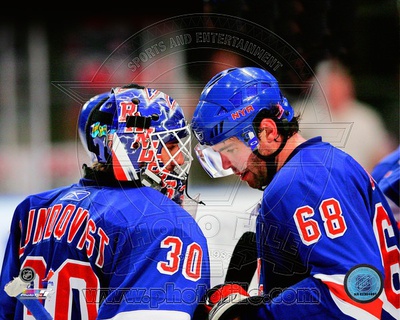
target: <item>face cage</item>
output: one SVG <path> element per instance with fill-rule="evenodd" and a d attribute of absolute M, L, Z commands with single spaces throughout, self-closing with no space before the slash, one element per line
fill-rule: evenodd
<path fill-rule="evenodd" d="M 213 150 L 211 146 L 202 145 L 199 143 L 194 148 L 196 155 L 201 165 L 210 177 L 215 178 L 225 177 L 234 174 L 233 169 L 224 169 L 223 167 L 221 155 L 217 152 Z"/>
<path fill-rule="evenodd" d="M 161 132 L 155 132 L 150 134 L 151 147 L 153 151 L 156 155 L 156 164 L 159 171 L 168 176 L 183 180 L 187 179 L 193 158 L 191 154 L 191 132 L 188 125 L 184 127 L 177 129 Z M 159 156 L 157 145 L 158 144 L 153 142 L 158 140 L 162 149 L 163 147 L 169 158 L 169 160 L 164 164 Z M 164 140 L 165 137 L 168 137 L 168 141 L 176 141 L 178 145 L 179 150 L 172 155 L 168 148 L 167 144 Z M 178 163 L 176 158 L 182 154 L 184 160 L 182 164 Z M 172 172 L 166 169 L 165 168 L 171 164 L 175 166 Z M 179 136 L 183 136 L 182 138 Z"/>

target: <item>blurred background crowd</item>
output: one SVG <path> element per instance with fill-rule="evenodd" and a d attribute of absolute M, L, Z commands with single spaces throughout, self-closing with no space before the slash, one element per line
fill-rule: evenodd
<path fill-rule="evenodd" d="M 36 8 L 17 8 L 12 11 L 2 10 L 0 22 L 0 194 L 5 195 L 32 193 L 75 182 L 81 175 L 81 165 L 89 160 L 82 152 L 76 131 L 78 114 L 84 102 L 95 94 L 105 91 L 110 87 L 133 82 L 158 88 L 174 97 L 184 109 L 190 120 L 202 87 L 217 72 L 228 67 L 249 65 L 258 62 L 236 48 L 214 45 L 194 47 L 195 38 L 185 36 L 213 32 L 226 35 L 232 30 L 232 21 L 245 25 L 274 36 L 264 38 L 262 32 L 255 35 L 238 30 L 243 39 L 266 44 L 269 39 L 284 44 L 281 49 L 292 51 L 297 58 L 292 61 L 276 50 L 276 55 L 284 66 L 275 70 L 278 81 L 288 90 L 286 94 L 298 113 L 302 115 L 302 131 L 305 136 L 321 135 L 354 156 L 369 171 L 384 156 L 399 145 L 399 15 L 398 0 L 319 0 L 258 0 L 197 0 L 192 1 L 175 1 L 158 8 L 155 3 L 107 6 L 107 10 L 82 11 L 78 8 L 71 10 L 60 8 L 45 14 Z M 195 159 L 192 167 L 191 184 L 207 183 L 207 178 Z M 173 38 L 175 50 L 169 51 Z M 307 70 L 302 76 L 295 70 Z"/>

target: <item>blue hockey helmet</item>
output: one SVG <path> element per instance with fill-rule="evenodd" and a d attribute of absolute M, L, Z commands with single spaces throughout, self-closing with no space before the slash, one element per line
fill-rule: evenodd
<path fill-rule="evenodd" d="M 257 151 L 259 144 L 257 132 L 253 125 L 256 116 L 263 110 L 272 111 L 276 122 L 290 122 L 294 116 L 294 110 L 282 94 L 275 77 L 266 70 L 255 67 L 245 67 L 241 68 L 229 68 L 217 74 L 207 83 L 202 92 L 192 119 L 192 129 L 199 143 L 195 147 L 196 154 L 203 167 L 211 177 L 220 177 L 232 174 L 231 170 L 223 170 L 219 155 L 207 146 L 212 146 L 232 137 L 236 137 L 250 147 L 253 152 Z"/>
<path fill-rule="evenodd" d="M 192 120 L 192 129 L 198 141 L 203 145 L 214 145 L 235 136 L 247 144 L 253 150 L 258 149 L 258 140 L 257 135 L 253 127 L 253 121 L 259 112 L 264 109 L 269 110 L 279 105 L 279 114 L 275 115 L 278 121 L 289 121 L 294 117 L 294 112 L 287 100 L 282 94 L 279 88 L 277 79 L 267 71 L 263 69 L 255 67 L 245 67 L 241 68 L 233 68 L 227 69 L 217 74 L 207 83 L 202 92 Z"/>
<path fill-rule="evenodd" d="M 84 148 L 89 154 L 91 158 L 92 162 L 107 162 L 104 161 L 99 160 L 104 158 L 103 154 L 107 153 L 107 149 L 100 151 L 98 147 L 96 147 L 93 139 L 90 132 L 92 123 L 96 122 L 94 115 L 105 101 L 109 99 L 111 95 L 110 91 L 108 91 L 97 95 L 93 97 L 84 104 L 80 112 L 78 122 L 78 129 L 79 137 Z M 106 157 L 109 157 L 108 153 Z"/>
<path fill-rule="evenodd" d="M 85 103 L 80 114 L 78 124 L 78 132 L 83 145 L 92 157 L 92 161 L 112 166 L 115 178 L 120 181 L 132 181 L 139 180 L 145 185 L 152 186 L 156 184 L 166 188 L 166 184 L 175 185 L 177 180 L 186 181 L 192 160 L 191 151 L 191 133 L 182 109 L 174 99 L 161 91 L 132 84 L 127 86 L 114 88 L 109 92 L 102 93 L 92 98 Z M 170 153 L 168 142 L 178 143 L 179 152 Z M 166 152 L 169 159 L 166 164 L 162 162 L 161 152 Z M 172 166 L 173 170 L 167 170 Z M 168 178 L 173 180 L 167 182 Z"/>

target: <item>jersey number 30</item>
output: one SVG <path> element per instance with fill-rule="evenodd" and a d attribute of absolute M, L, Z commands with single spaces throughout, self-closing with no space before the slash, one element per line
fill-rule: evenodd
<path fill-rule="evenodd" d="M 159 261 L 157 265 L 158 271 L 163 274 L 171 275 L 175 273 L 179 270 L 182 254 L 183 244 L 180 238 L 172 236 L 167 236 L 160 244 L 161 248 L 171 248 L 168 252 L 166 257 L 167 261 Z M 194 281 L 198 281 L 201 277 L 201 270 L 203 253 L 200 245 L 194 242 L 188 245 L 184 257 L 182 272 L 184 277 L 189 280 Z"/>

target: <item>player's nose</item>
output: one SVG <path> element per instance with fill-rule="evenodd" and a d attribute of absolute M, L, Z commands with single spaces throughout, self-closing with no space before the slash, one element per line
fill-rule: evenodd
<path fill-rule="evenodd" d="M 180 150 L 177 150 L 171 154 L 172 158 L 168 163 L 167 169 L 171 171 L 173 171 L 173 170 L 176 166 L 184 164 L 185 158 L 184 160 L 184 156 Z"/>
<path fill-rule="evenodd" d="M 185 161 L 184 156 L 181 151 L 178 151 L 174 156 L 175 160 L 175 163 L 179 165 L 182 165 L 184 162 Z"/>
<path fill-rule="evenodd" d="M 222 166 L 224 170 L 226 170 L 232 168 L 232 164 L 229 158 L 224 155 L 220 154 L 221 158 Z"/>

